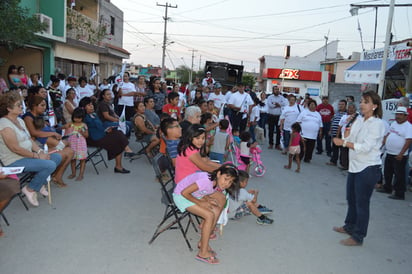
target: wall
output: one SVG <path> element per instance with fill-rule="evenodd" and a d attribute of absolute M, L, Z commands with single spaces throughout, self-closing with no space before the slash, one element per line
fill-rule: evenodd
<path fill-rule="evenodd" d="M 359 84 L 353 84 L 333 83 L 329 83 L 329 102 L 332 103 L 339 100 L 347 98 L 345 97 L 351 95 L 355 97 L 355 101 L 357 104 L 360 100 L 361 96 L 361 85 Z"/>
<path fill-rule="evenodd" d="M 66 5 L 65 1 L 47 0 L 41 0 L 40 3 L 40 7 L 39 12 L 53 18 L 53 35 L 61 37 L 65 37 L 66 19 L 65 21 L 66 15 Z"/>
<path fill-rule="evenodd" d="M 346 83 L 344 79 L 345 71 L 346 70 L 350 67 L 358 62 L 358 60 L 353 60 L 355 61 L 339 62 L 336 65 L 336 70 L 335 74 L 336 76 L 335 80 L 335 83 Z"/>
<path fill-rule="evenodd" d="M 118 47 L 123 47 L 123 11 L 121 10 L 111 3 L 110 3 L 105 0 L 99 0 L 100 10 L 99 9 L 101 23 L 107 25 L 107 33 L 110 34 L 110 30 L 111 16 L 115 18 L 115 26 L 114 35 L 110 35 L 102 41 L 105 43 L 108 43 Z"/>
<path fill-rule="evenodd" d="M 10 65 L 14 65 L 18 66 L 22 65 L 25 67 L 25 71 L 27 75 L 34 73 L 40 73 L 43 77 L 43 50 L 38 48 L 25 48 L 17 49 L 10 53 L 5 48 L 0 48 L 0 55 L 6 61 L 0 68 L 0 75 L 6 79 L 7 77 L 7 70 Z"/>

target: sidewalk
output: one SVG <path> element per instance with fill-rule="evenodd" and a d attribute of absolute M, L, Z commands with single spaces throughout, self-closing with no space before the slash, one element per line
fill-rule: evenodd
<path fill-rule="evenodd" d="M 238 221 L 230 221 L 224 229 L 224 234 L 211 244 L 221 261 L 220 265 L 210 265 L 194 260 L 197 250 L 189 251 L 179 231 L 168 231 L 159 236 L 151 246 L 147 244 L 162 216 L 164 208 L 160 201 L 160 187 L 156 181 L 151 167 L 145 157 L 130 163 L 125 161 L 124 167 L 133 171 L 129 174 L 114 174 L 113 169 L 114 162 L 109 162 L 109 168 L 99 165 L 100 176 L 96 174 L 91 165 L 87 164 L 85 178 L 81 183 L 66 179 L 69 186 L 63 190 L 53 186 L 53 205 L 49 206 L 46 199 L 40 198 L 40 206 L 26 211 L 18 199 L 14 199 L 5 213 L 9 220 L 10 228 L 0 221 L 6 236 L 0 239 L 0 274 L 52 274 L 194 273 L 318 273 L 353 273 L 368 274 L 384 273 L 399 274 L 410 273 L 412 268 L 412 210 L 412 193 L 407 193 L 405 201 L 395 201 L 378 192 L 373 194 L 371 204 L 371 215 L 368 235 L 362 247 L 343 247 L 338 242 L 346 237 L 331 230 L 334 225 L 342 225 L 346 212 L 345 188 L 346 174 L 337 168 L 324 165 L 329 160 L 323 155 L 315 155 L 311 164 L 302 163 L 301 174 L 282 168 L 288 159 L 278 151 L 265 149 L 261 157 L 268 170 L 263 178 L 251 178 L 249 187 L 260 189 L 259 199 L 264 205 L 274 209 L 274 225 L 259 226 L 253 216 L 247 216 Z M 200 236 L 190 229 L 191 244 L 195 247 Z"/>

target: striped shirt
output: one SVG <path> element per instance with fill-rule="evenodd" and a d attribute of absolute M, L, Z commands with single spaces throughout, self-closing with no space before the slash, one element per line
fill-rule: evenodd
<path fill-rule="evenodd" d="M 331 123 L 331 137 L 337 137 L 337 133 L 339 126 L 340 121 L 343 116 L 346 115 L 346 112 L 337 112 L 333 117 Z"/>

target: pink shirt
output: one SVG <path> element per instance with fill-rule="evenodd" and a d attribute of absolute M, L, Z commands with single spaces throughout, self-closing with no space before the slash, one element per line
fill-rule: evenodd
<path fill-rule="evenodd" d="M 175 175 L 175 181 L 177 185 L 182 179 L 183 179 L 189 175 L 201 170 L 188 158 L 192 155 L 196 153 L 200 153 L 198 149 L 193 149 L 189 148 L 185 150 L 186 156 L 182 155 L 178 155 L 176 159 L 176 163 L 175 170 L 176 170 Z"/>
<path fill-rule="evenodd" d="M 300 144 L 300 140 L 301 138 L 300 133 L 296 133 L 295 137 L 293 137 L 291 142 L 291 146 L 299 146 Z"/>

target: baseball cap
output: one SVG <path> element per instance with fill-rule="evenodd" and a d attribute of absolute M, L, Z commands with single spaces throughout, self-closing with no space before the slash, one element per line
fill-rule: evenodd
<path fill-rule="evenodd" d="M 222 85 L 218 82 L 217 81 L 214 85 L 214 88 L 222 88 Z"/>
<path fill-rule="evenodd" d="M 395 114 L 408 114 L 406 107 L 400 106 L 399 106 L 395 112 Z"/>

